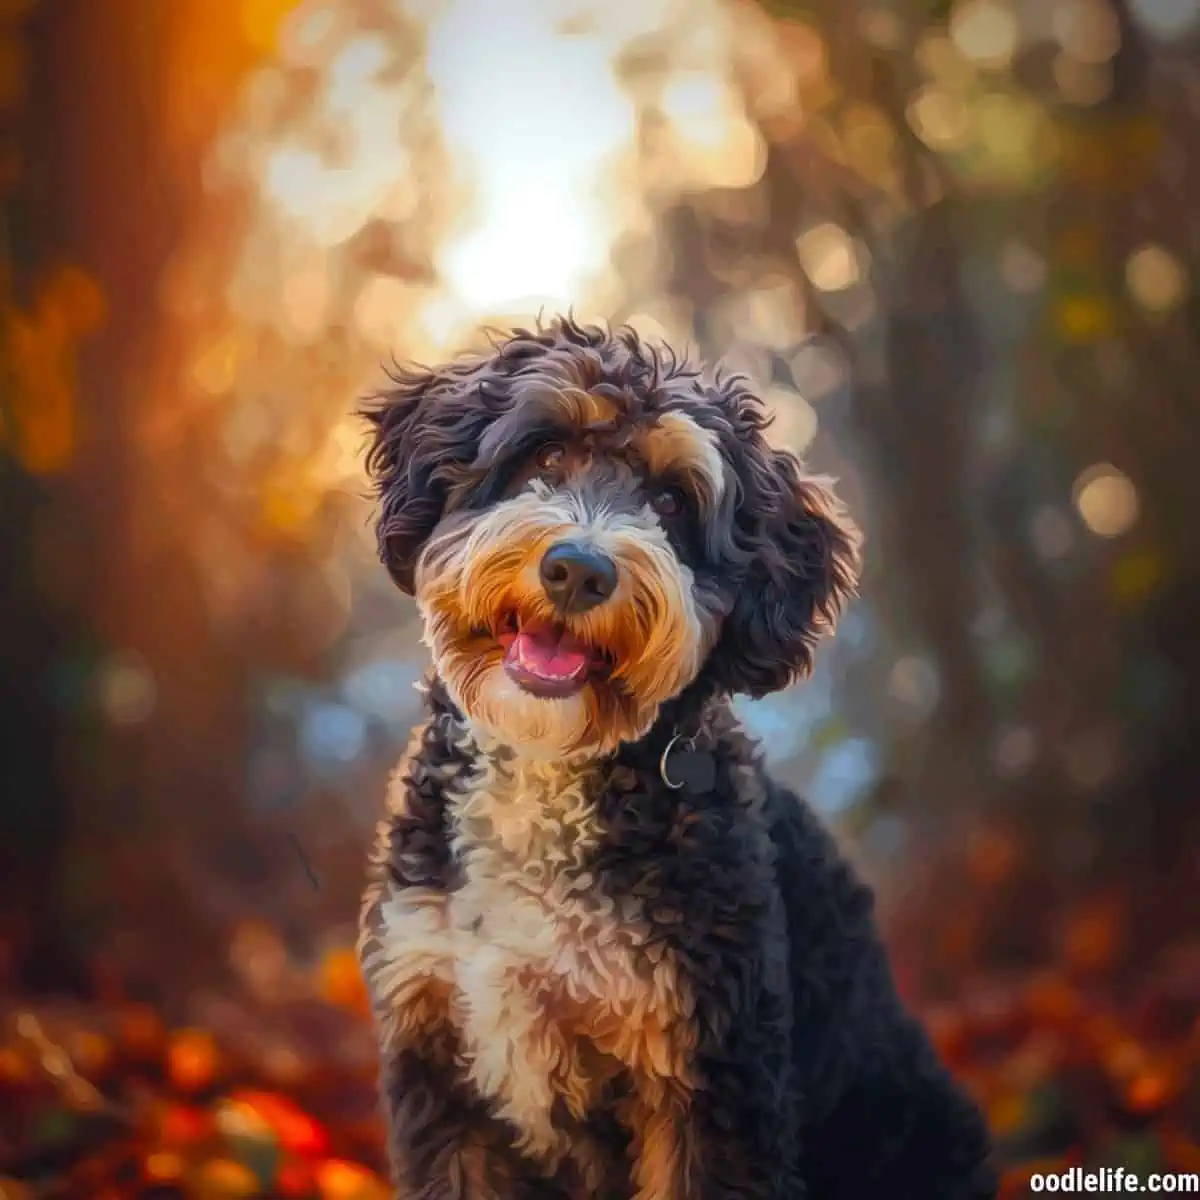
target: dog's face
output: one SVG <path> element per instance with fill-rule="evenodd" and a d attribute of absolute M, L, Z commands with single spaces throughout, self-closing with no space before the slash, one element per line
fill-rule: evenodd
<path fill-rule="evenodd" d="M 855 583 L 858 538 L 824 484 L 805 476 L 794 457 L 766 445 L 766 413 L 740 377 L 704 383 L 697 371 L 643 344 L 629 331 L 613 334 L 560 319 L 538 332 L 517 331 L 490 355 L 460 360 L 441 369 L 397 371 L 393 386 L 365 411 L 374 426 L 368 466 L 382 501 L 378 529 L 381 557 L 399 586 L 417 598 L 434 662 L 453 699 L 472 722 L 502 742 L 540 756 L 606 752 L 647 732 L 662 704 L 702 677 L 718 691 L 762 696 L 808 671 L 815 642 L 832 624 Z"/>

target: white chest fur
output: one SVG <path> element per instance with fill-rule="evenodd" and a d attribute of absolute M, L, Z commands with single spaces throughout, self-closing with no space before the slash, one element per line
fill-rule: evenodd
<path fill-rule="evenodd" d="M 653 1113 L 669 1090 L 688 1087 L 686 1062 L 691 1034 L 691 993 L 663 943 L 650 941 L 639 899 L 606 894 L 588 865 L 602 835 L 594 807 L 589 768 L 480 756 L 471 770 L 444 781 L 447 821 L 459 879 L 453 890 L 385 885 L 377 898 L 378 930 L 364 964 L 383 1009 L 386 1035 L 397 1042 L 421 1039 L 433 1005 L 445 1003 L 459 1036 L 463 1065 L 481 1094 L 493 1099 L 496 1114 L 517 1130 L 522 1148 L 550 1163 L 585 1149 L 553 1120 L 557 1099 L 577 1118 L 584 1118 L 604 1080 L 619 1068 L 629 1070 L 640 1101 Z M 404 769 L 398 770 L 388 804 L 394 816 L 403 816 L 407 796 Z"/>
<path fill-rule="evenodd" d="M 521 1130 L 528 1150 L 553 1157 L 566 1149 L 550 1118 L 556 1095 L 582 1117 L 595 1081 L 580 1061 L 577 1037 L 563 1025 L 564 1006 L 618 1012 L 644 989 L 638 951 L 642 930 L 635 911 L 617 912 L 617 904 L 600 896 L 585 864 L 599 837 L 585 772 L 541 762 L 490 761 L 466 781 L 452 803 L 453 842 L 464 882 L 449 898 L 448 915 L 456 942 L 455 982 L 470 1072 L 480 1090 L 500 1102 L 500 1114 Z"/>
<path fill-rule="evenodd" d="M 554 1118 L 557 1100 L 576 1118 L 584 1119 L 603 1082 L 618 1070 L 626 1071 L 634 1087 L 627 1118 L 635 1134 L 637 1200 L 671 1195 L 675 1114 L 692 1086 L 687 1063 L 694 1043 L 693 994 L 670 949 L 650 935 L 639 898 L 608 893 L 588 866 L 603 834 L 593 804 L 594 778 L 586 767 L 479 756 L 468 771 L 448 769 L 440 778 L 457 877 L 451 890 L 422 886 L 396 887 L 383 872 L 367 896 L 360 953 L 379 1008 L 386 1042 L 419 1045 L 431 1025 L 448 1018 L 458 1034 L 462 1068 L 516 1132 L 522 1148 L 551 1165 L 568 1153 L 584 1166 L 599 1153 L 578 1130 L 569 1135 Z M 394 777 L 379 852 L 385 854 L 389 822 L 406 818 L 409 768 L 404 763 Z"/>

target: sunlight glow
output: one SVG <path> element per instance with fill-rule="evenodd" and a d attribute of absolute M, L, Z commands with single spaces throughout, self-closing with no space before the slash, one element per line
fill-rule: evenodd
<path fill-rule="evenodd" d="M 621 228 L 615 176 L 634 135 L 636 112 L 615 78 L 604 42 L 558 30 L 566 6 L 557 5 L 557 19 L 551 19 L 551 6 L 527 0 L 507 6 L 503 22 L 495 19 L 491 0 L 453 0 L 431 30 L 426 62 L 445 140 L 455 147 L 459 168 L 469 173 L 475 194 L 468 231 L 445 247 L 437 260 L 447 289 L 474 315 L 485 316 L 514 306 L 564 308 L 578 301 L 590 279 L 605 271 L 610 243 Z"/>
<path fill-rule="evenodd" d="M 350 414 L 389 358 L 433 363 L 475 342 L 480 326 L 522 323 L 571 308 L 583 319 L 616 319 L 638 310 L 680 344 L 690 332 L 691 316 L 667 298 L 654 256 L 653 219 L 667 197 L 697 188 L 744 188 L 762 174 L 766 148 L 737 83 L 745 38 L 755 39 L 763 96 L 788 93 L 786 59 L 768 54 L 774 26 L 752 23 L 732 0 L 649 0 L 633 6 L 599 0 L 339 0 L 302 0 L 283 15 L 273 55 L 252 74 L 204 172 L 214 199 L 210 222 L 169 272 L 172 309 L 186 323 L 188 404 L 222 407 L 229 489 L 250 469 L 273 482 L 257 488 L 263 526 L 297 538 L 320 516 L 322 495 L 358 488 L 362 464 Z M 815 427 L 815 413 L 792 401 L 787 427 L 804 442 Z M 227 194 L 241 215 L 224 221 Z"/>

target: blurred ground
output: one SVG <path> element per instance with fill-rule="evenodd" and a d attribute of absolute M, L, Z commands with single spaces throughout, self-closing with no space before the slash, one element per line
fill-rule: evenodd
<path fill-rule="evenodd" d="M 876 883 L 899 977 L 1003 1137 L 1014 1196 L 1035 1159 L 1194 1170 L 1200 1158 L 1200 802 L 1197 441 L 1200 31 L 1197 0 L 813 0 L 580 3 L 466 0 L 0 1 L 0 737 L 0 1195 L 371 1195 L 378 1156 L 370 1055 L 349 947 L 366 835 L 417 701 L 411 686 L 425 665 L 412 613 L 374 563 L 351 410 L 390 356 L 436 360 L 470 342 L 481 324 L 530 320 L 542 307 L 632 323 L 751 371 L 777 413 L 777 435 L 835 476 L 870 538 L 863 592 L 809 683 L 744 710 L 779 773 L 813 799 Z"/>

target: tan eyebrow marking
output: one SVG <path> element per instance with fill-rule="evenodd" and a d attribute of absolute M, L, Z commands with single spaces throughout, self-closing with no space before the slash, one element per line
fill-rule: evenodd
<path fill-rule="evenodd" d="M 699 475 L 713 501 L 720 501 L 726 484 L 724 464 L 715 436 L 686 413 L 676 410 L 661 413 L 654 425 L 640 432 L 635 440 L 651 471 L 660 476 L 674 472 Z"/>

